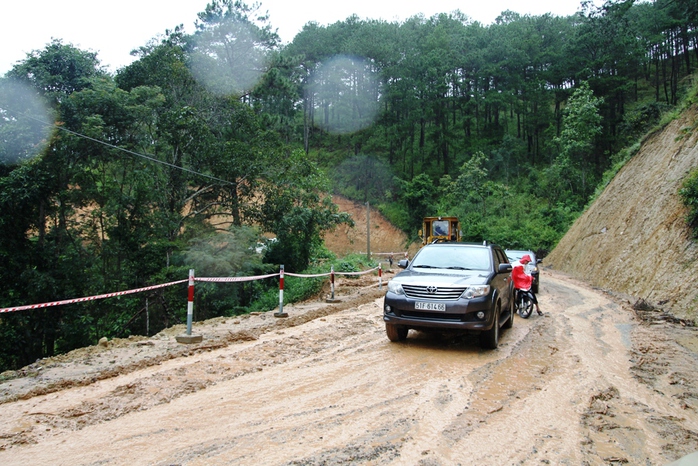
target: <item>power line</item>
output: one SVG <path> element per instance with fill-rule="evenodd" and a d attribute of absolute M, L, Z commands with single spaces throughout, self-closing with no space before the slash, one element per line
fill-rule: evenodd
<path fill-rule="evenodd" d="M 150 156 L 129 150 L 109 143 L 77 132 L 55 124 L 48 123 L 37 118 L 25 114 L 26 117 L 48 126 L 53 127 L 71 134 L 103 145 L 147 160 L 153 162 L 196 175 L 227 184 L 236 185 L 236 183 L 199 172 L 167 162 L 155 158 Z"/>

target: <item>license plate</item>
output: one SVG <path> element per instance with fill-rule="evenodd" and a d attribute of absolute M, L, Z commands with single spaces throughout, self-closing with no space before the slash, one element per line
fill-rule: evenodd
<path fill-rule="evenodd" d="M 415 302 L 415 310 L 442 311 L 446 311 L 446 305 L 442 303 L 419 302 Z"/>

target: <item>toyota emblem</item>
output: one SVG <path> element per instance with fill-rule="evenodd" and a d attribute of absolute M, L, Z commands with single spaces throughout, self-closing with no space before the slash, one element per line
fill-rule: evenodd
<path fill-rule="evenodd" d="M 431 286 L 427 286 L 426 291 L 431 294 L 435 294 L 436 293 L 438 289 L 436 286 L 430 285 Z"/>

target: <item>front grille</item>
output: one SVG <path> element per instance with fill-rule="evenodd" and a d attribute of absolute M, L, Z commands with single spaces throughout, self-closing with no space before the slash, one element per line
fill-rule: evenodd
<path fill-rule="evenodd" d="M 412 285 L 407 285 L 403 284 L 402 287 L 407 297 L 415 299 L 444 300 L 457 300 L 467 288 L 465 287 L 432 286 Z"/>

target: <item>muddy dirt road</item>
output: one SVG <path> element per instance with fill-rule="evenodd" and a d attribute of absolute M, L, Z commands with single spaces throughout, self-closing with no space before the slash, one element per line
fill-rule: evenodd
<path fill-rule="evenodd" d="M 698 449 L 698 376 L 696 372 L 697 331 L 651 311 L 637 312 L 625 304 L 555 272 L 543 271 L 539 300 L 546 315 L 515 320 L 513 329 L 504 332 L 498 350 L 482 351 L 473 336 L 445 338 L 411 331 L 406 343 L 389 343 L 381 318 L 382 291 L 368 281 L 342 297 L 341 305 L 319 302 L 283 308 L 291 315 L 288 319 L 275 318 L 271 313 L 194 324 L 204 338 L 203 343 L 188 347 L 173 342 L 177 328 L 154 337 L 113 342 L 35 364 L 0 382 L 0 465 L 349 465 L 594 465 L 611 464 L 662 465 Z"/>

